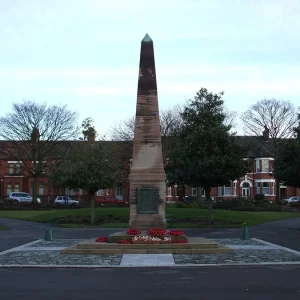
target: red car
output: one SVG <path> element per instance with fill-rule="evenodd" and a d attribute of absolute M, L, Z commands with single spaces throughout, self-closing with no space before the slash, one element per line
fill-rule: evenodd
<path fill-rule="evenodd" d="M 96 201 L 96 205 L 99 206 L 116 206 L 120 207 L 124 206 L 128 206 L 129 203 L 126 201 L 118 199 L 114 197 L 112 197 L 110 198 L 97 199 Z"/>

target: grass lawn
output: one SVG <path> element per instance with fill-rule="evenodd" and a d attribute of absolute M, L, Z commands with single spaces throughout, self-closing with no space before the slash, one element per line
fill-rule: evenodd
<path fill-rule="evenodd" d="M 7 229 L 5 226 L 0 225 L 0 230 L 4 230 Z"/>
<path fill-rule="evenodd" d="M 300 217 L 300 213 L 290 212 L 249 212 L 222 210 L 214 210 L 214 216 L 215 220 L 222 220 L 226 222 L 215 227 L 241 227 L 243 222 L 245 222 L 249 225 L 254 225 L 267 222 L 297 217 Z M 18 210 L 12 211 L 0 211 L 0 217 L 12 218 L 45 223 L 53 223 L 56 218 L 72 215 L 77 216 L 88 216 L 90 212 L 90 208 L 83 208 L 81 209 L 70 209 L 47 210 L 43 211 L 39 210 L 25 211 Z M 181 223 L 174 222 L 173 227 L 191 228 L 194 227 L 207 227 L 207 225 L 199 224 L 191 219 L 197 218 L 200 219 L 204 219 L 208 217 L 207 209 L 187 208 L 181 208 L 167 207 L 167 213 L 172 214 L 174 218 L 186 219 Z M 129 208 L 121 208 L 96 208 L 96 216 L 129 217 Z M 128 227 L 128 223 L 105 223 L 93 227 L 118 228 L 124 228 Z M 72 228 L 79 227 L 90 227 L 89 225 L 83 224 L 59 224 L 59 226 Z M 226 221 L 239 223 L 241 224 L 227 224 Z"/>

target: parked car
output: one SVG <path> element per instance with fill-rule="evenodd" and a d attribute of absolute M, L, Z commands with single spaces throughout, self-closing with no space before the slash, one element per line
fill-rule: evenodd
<path fill-rule="evenodd" d="M 6 200 L 10 203 L 16 204 L 23 203 L 32 203 L 32 196 L 29 194 L 25 192 L 11 192 Z M 37 198 L 37 202 L 40 203 L 42 203 L 41 202 L 40 198 Z"/>
<path fill-rule="evenodd" d="M 299 202 L 300 200 L 300 196 L 293 196 L 289 198 L 284 198 L 283 201 L 285 203 L 292 203 Z"/>
<path fill-rule="evenodd" d="M 79 206 L 79 201 L 71 199 L 69 196 L 57 196 L 55 200 L 54 201 L 54 205 L 58 206 L 65 205 L 74 206 L 72 207 L 76 206 Z"/>
<path fill-rule="evenodd" d="M 118 199 L 114 197 L 109 197 L 111 198 L 97 199 L 96 200 L 96 205 L 101 206 L 117 206 L 119 207 L 124 206 L 128 206 L 129 203 L 126 201 Z"/>

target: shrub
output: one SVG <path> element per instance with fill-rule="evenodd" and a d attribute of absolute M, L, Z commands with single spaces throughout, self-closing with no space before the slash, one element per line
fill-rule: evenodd
<path fill-rule="evenodd" d="M 263 194 L 256 194 L 254 197 L 254 201 L 256 204 L 260 204 L 264 202 L 265 200 L 265 195 Z"/>

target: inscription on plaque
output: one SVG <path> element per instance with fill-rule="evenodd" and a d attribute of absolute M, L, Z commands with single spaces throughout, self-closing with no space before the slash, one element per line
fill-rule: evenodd
<path fill-rule="evenodd" d="M 137 188 L 137 194 L 136 192 L 137 198 L 137 213 L 142 214 L 153 214 L 158 213 L 159 193 L 159 189 L 157 188 Z"/>

